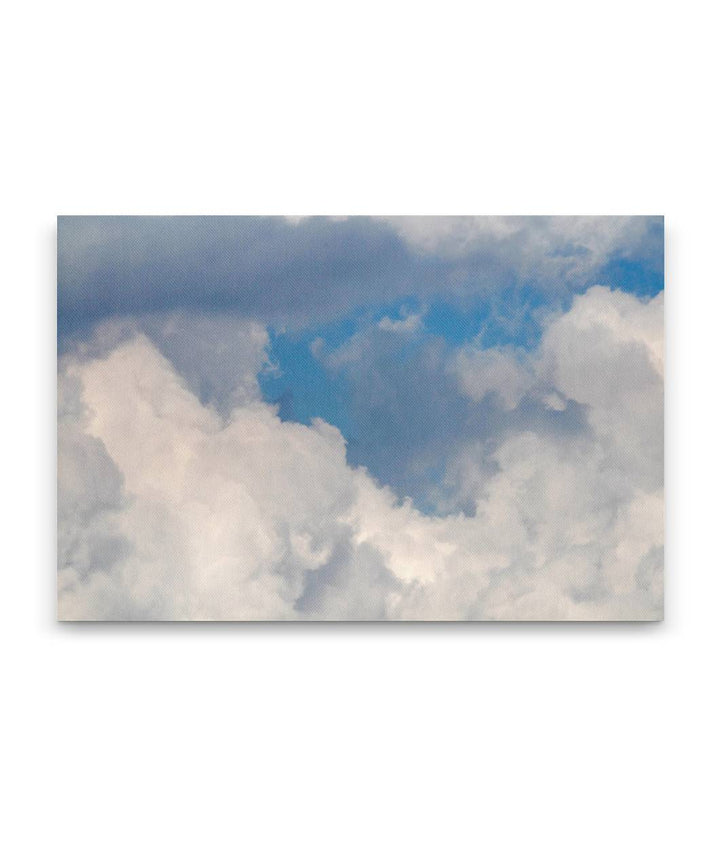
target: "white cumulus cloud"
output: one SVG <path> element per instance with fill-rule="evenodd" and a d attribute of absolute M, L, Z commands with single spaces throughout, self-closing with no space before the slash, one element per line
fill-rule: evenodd
<path fill-rule="evenodd" d="M 232 353 L 243 383 L 230 411 L 222 412 L 201 400 L 174 366 L 142 332 L 113 339 L 109 345 L 65 355 L 59 372 L 59 617 L 67 619 L 139 618 L 190 619 L 396 618 L 403 619 L 656 619 L 662 616 L 663 511 L 662 460 L 662 296 L 646 301 L 598 287 L 576 298 L 569 312 L 548 321 L 537 352 L 514 359 L 512 352 L 465 353 L 460 360 L 461 386 L 479 408 L 486 391 L 497 388 L 510 412 L 525 394 L 543 397 L 559 408 L 570 400 L 586 414 L 587 429 L 572 436 L 520 429 L 478 443 L 466 442 L 453 457 L 453 489 L 473 505 L 474 514 L 427 515 L 379 484 L 364 469 L 348 466 L 341 432 L 319 419 L 309 426 L 279 420 L 275 407 L 262 401 L 252 378 L 265 362 L 266 337 L 256 326 L 245 328 Z"/>

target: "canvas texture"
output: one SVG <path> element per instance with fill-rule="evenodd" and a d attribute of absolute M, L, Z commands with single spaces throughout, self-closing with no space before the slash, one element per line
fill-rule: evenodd
<path fill-rule="evenodd" d="M 662 216 L 472 217 L 66 217 L 58 217 L 58 616 L 60 620 L 267 621 L 657 621 L 663 617 L 664 493 L 663 484 L 664 236 Z"/>

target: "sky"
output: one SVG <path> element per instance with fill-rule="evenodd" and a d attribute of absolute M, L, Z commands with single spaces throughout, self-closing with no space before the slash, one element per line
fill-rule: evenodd
<path fill-rule="evenodd" d="M 435 619 L 444 620 L 657 619 L 662 617 L 663 513 L 663 223 L 661 217 L 62 217 L 58 219 L 58 459 L 59 617 L 73 619 Z"/>

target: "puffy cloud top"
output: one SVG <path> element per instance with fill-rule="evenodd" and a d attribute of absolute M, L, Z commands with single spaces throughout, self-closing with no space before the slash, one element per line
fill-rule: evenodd
<path fill-rule="evenodd" d="M 646 300 L 601 287 L 576 297 L 568 311 L 547 318 L 537 349 L 484 349 L 480 342 L 437 350 L 423 358 L 482 421 L 496 412 L 514 415 L 488 435 L 458 433 L 448 458 L 447 515 L 427 514 L 348 460 L 343 434 L 320 419 L 309 425 L 280 421 L 276 407 L 263 401 L 255 379 L 267 364 L 268 334 L 256 320 L 232 324 L 219 339 L 204 335 L 199 357 L 226 366 L 230 394 L 224 409 L 202 391 L 190 364 L 183 369 L 169 316 L 155 317 L 156 329 L 104 326 L 91 344 L 69 351 L 61 360 L 59 376 L 59 614 L 61 618 L 264 619 L 321 618 L 654 619 L 662 616 L 663 506 L 662 469 L 662 295 Z M 382 337 L 393 342 L 412 336 L 416 326 L 409 314 L 367 332 L 371 346 L 359 340 L 337 365 L 357 365 Z M 83 234 L 87 256 L 105 264 L 92 233 Z M 572 432 L 562 427 L 568 413 L 575 422 Z M 522 413 L 547 414 L 547 419 L 522 417 Z"/>

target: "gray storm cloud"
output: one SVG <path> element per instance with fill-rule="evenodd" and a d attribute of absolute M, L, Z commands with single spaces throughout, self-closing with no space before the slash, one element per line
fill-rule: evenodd
<path fill-rule="evenodd" d="M 229 313 L 267 324 L 299 328 L 344 316 L 360 306 L 393 301 L 409 295 L 422 299 L 462 300 L 525 283 L 556 296 L 584 290 L 607 262 L 620 259 L 656 264 L 662 257 L 662 217 L 404 217 L 400 218 L 166 217 L 59 217 L 58 222 L 58 313 L 60 342 L 108 318 L 179 311 Z"/>

